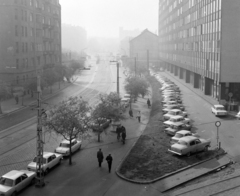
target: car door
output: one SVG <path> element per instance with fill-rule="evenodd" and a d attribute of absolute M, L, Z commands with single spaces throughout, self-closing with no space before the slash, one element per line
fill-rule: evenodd
<path fill-rule="evenodd" d="M 201 151 L 205 148 L 204 147 L 202 143 L 198 138 L 195 142 L 196 142 L 196 153 L 197 151 Z"/>
<path fill-rule="evenodd" d="M 24 173 L 21 177 L 21 183 L 20 181 L 21 187 L 21 189 L 26 188 L 24 187 L 28 186 L 29 182 L 29 179 L 27 175 L 25 174 Z"/>
<path fill-rule="evenodd" d="M 196 150 L 196 144 L 195 140 L 191 141 L 190 140 L 189 147 L 191 149 L 189 149 L 191 153 L 194 153 Z"/>
<path fill-rule="evenodd" d="M 15 191 L 19 192 L 23 187 L 21 186 L 24 184 L 21 184 L 22 179 L 20 175 L 19 177 L 15 179 Z"/>
<path fill-rule="evenodd" d="M 54 167 L 58 162 L 55 154 L 51 156 L 51 167 Z"/>

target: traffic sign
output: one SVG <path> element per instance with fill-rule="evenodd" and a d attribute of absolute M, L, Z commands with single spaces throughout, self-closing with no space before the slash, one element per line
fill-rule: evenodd
<path fill-rule="evenodd" d="M 220 121 L 216 121 L 215 124 L 216 128 L 217 127 L 221 126 L 221 122 Z"/>

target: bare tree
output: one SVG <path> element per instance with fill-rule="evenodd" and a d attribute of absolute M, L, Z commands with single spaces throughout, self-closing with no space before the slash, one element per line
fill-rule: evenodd
<path fill-rule="evenodd" d="M 83 136 L 88 133 L 88 129 L 90 121 L 90 107 L 87 102 L 83 100 L 79 97 L 72 97 L 67 100 L 61 102 L 49 111 L 49 113 L 45 122 L 44 121 L 44 125 L 48 131 L 53 131 L 58 134 L 62 136 L 63 136 L 63 138 L 69 141 L 71 147 L 72 140 L 78 137 L 79 136 Z M 69 160 L 69 165 L 73 164 L 72 163 L 72 153 L 71 148 L 70 146 L 69 153 L 70 151 Z"/>

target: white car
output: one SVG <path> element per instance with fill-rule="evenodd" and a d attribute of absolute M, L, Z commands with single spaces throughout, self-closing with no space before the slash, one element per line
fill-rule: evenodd
<path fill-rule="evenodd" d="M 171 118 L 163 123 L 165 127 L 171 127 L 169 126 L 174 125 L 179 122 L 186 124 L 189 124 L 190 126 L 190 119 L 189 118 L 185 118 L 182 116 L 172 116 Z"/>
<path fill-rule="evenodd" d="M 171 139 L 170 143 L 173 144 L 178 142 L 180 138 L 182 138 L 187 136 L 191 136 L 200 137 L 196 134 L 195 134 L 188 130 L 182 130 L 175 133 L 175 134 Z"/>
<path fill-rule="evenodd" d="M 175 109 L 171 110 L 166 114 L 163 115 L 164 120 L 167 120 L 174 116 L 181 116 L 185 118 L 188 116 L 187 113 L 188 112 L 185 112 L 179 109 Z"/>
<path fill-rule="evenodd" d="M 34 184 L 36 175 L 36 173 L 31 171 L 25 170 L 13 170 L 9 172 L 0 177 L 0 196 L 12 196 L 17 195 L 18 191 L 19 192 L 26 187 L 32 184 Z"/>
<path fill-rule="evenodd" d="M 55 150 L 56 153 L 59 153 L 63 155 L 64 156 L 69 156 L 70 154 L 70 141 L 68 140 L 64 140 L 60 143 L 59 148 L 58 146 Z M 80 150 L 82 142 L 80 140 L 74 139 L 73 139 L 71 143 L 71 149 L 72 153 L 77 152 L 75 151 Z"/>
<path fill-rule="evenodd" d="M 54 153 L 50 152 L 44 152 L 43 155 L 43 163 L 42 168 L 44 173 L 47 174 L 51 168 L 52 169 L 55 166 L 61 163 L 61 161 L 63 157 L 61 154 Z M 29 171 L 35 171 L 36 173 L 37 167 L 37 157 L 35 157 L 31 163 L 29 163 L 27 167 Z"/>
<path fill-rule="evenodd" d="M 228 113 L 225 109 L 223 105 L 213 105 L 213 107 L 211 107 L 212 113 L 216 115 L 214 116 L 226 116 Z"/>
<path fill-rule="evenodd" d="M 240 112 L 238 112 L 237 115 L 234 116 L 238 119 L 240 119 Z"/>

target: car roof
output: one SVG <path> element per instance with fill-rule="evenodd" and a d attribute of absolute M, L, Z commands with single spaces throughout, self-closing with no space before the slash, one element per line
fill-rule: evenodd
<path fill-rule="evenodd" d="M 180 118 L 184 119 L 185 118 L 179 115 L 175 115 L 177 116 L 172 116 L 171 119 L 179 119 Z"/>
<path fill-rule="evenodd" d="M 13 170 L 3 175 L 2 177 L 8 178 L 14 180 L 23 174 L 24 174 L 24 172 L 16 170 Z"/>
<path fill-rule="evenodd" d="M 184 141 L 188 143 L 196 139 L 199 139 L 193 136 L 187 136 L 179 139 L 182 141 Z"/>
<path fill-rule="evenodd" d="M 49 152 L 43 152 L 43 157 L 46 158 L 47 158 L 53 155 L 55 153 Z"/>
<path fill-rule="evenodd" d="M 70 141 L 65 139 L 66 140 L 64 140 L 60 143 L 70 144 Z M 72 142 L 76 140 L 77 139 L 72 139 Z"/>
<path fill-rule="evenodd" d="M 171 109 L 173 110 L 169 110 L 175 112 L 182 111 L 179 109 Z"/>
<path fill-rule="evenodd" d="M 222 105 L 216 104 L 218 105 L 214 105 L 214 107 L 225 107 Z"/>
<path fill-rule="evenodd" d="M 182 130 L 175 133 L 187 134 L 185 133 L 191 133 L 191 131 L 186 130 Z"/>

